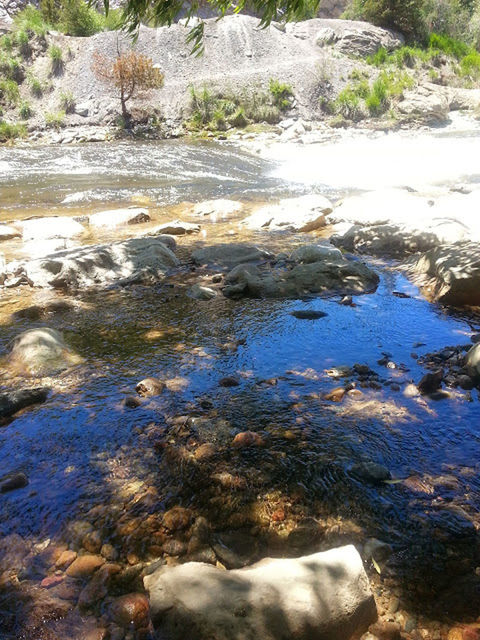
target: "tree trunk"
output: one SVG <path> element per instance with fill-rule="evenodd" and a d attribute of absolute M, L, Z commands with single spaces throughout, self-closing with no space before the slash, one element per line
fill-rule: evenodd
<path fill-rule="evenodd" d="M 124 122 L 125 129 L 130 130 L 132 124 L 131 120 L 131 116 L 128 111 L 126 105 L 126 101 L 123 90 L 122 92 L 121 90 L 120 101 L 121 101 L 122 115 Z"/>

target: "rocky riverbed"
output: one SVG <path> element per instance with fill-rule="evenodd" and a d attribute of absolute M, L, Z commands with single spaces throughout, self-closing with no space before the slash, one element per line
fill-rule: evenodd
<path fill-rule="evenodd" d="M 380 617 L 363 638 L 470 639 L 478 637 L 479 438 L 478 345 L 480 318 L 473 299 L 461 300 L 462 307 L 442 306 L 423 293 L 412 270 L 438 242 L 452 256 L 474 237 L 466 214 L 474 205 L 480 166 L 454 162 L 478 136 L 475 123 L 463 128 L 425 131 L 423 140 L 403 134 L 358 134 L 313 145 L 283 145 L 287 159 L 273 153 L 275 140 L 247 140 L 248 152 L 228 144 L 176 142 L 19 148 L 0 151 L 2 210 L 1 367 L 0 428 L 0 612 L 3 638 L 74 639 L 174 637 L 174 620 L 191 623 L 181 608 L 162 617 L 170 584 L 182 584 L 202 561 L 202 580 L 244 580 L 234 572 L 266 557 L 297 558 L 353 543 L 361 556 L 372 590 Z M 409 185 L 406 179 L 410 164 L 399 162 L 393 180 L 369 184 L 335 168 L 335 143 L 361 150 L 368 159 L 387 139 L 393 151 L 402 145 L 433 150 L 422 161 L 433 163 L 440 149 L 449 154 L 452 165 L 435 179 Z M 264 619 L 254 596 L 235 609 L 233 617 L 258 630 Z M 194 633 L 220 633 L 226 620 L 212 610 L 210 619 L 199 609 Z M 298 565 L 269 564 L 261 575 L 300 570 Z M 281 612 L 292 625 L 300 619 L 294 599 Z M 372 243 L 370 229 L 392 226 L 380 244 Z M 312 169 L 300 180 L 290 169 L 302 162 Z M 340 560 L 361 571 L 352 550 Z M 427 242 L 418 243 L 418 232 L 428 233 Z M 393 154 L 381 160 L 393 167 Z"/>

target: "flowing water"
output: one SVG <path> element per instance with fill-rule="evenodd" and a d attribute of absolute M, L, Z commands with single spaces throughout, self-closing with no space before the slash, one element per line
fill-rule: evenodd
<path fill-rule="evenodd" d="M 77 520 L 86 520 L 120 551 L 120 563 L 131 553 L 140 563 L 155 556 L 151 530 L 141 521 L 180 503 L 207 517 L 216 530 L 239 528 L 260 539 L 265 553 L 293 553 L 284 543 L 290 528 L 310 517 L 325 523 L 324 545 L 376 536 L 393 545 L 396 566 L 406 593 L 432 590 L 442 574 L 449 584 L 475 570 L 475 528 L 480 522 L 480 405 L 477 391 L 455 391 L 443 401 L 407 397 L 401 391 L 425 372 L 416 357 L 452 345 L 467 344 L 480 326 L 480 316 L 450 311 L 427 302 L 413 285 L 390 263 L 371 261 L 381 280 L 376 293 L 356 297 L 354 307 L 340 305 L 338 297 L 301 300 L 229 300 L 220 296 L 209 302 L 197 302 L 185 293 L 201 274 L 191 270 L 187 259 L 192 246 L 230 241 L 251 241 L 278 252 L 312 240 L 312 236 L 245 232 L 235 222 L 201 221 L 201 234 L 180 238 L 178 255 L 188 262 L 164 284 L 61 297 L 65 306 L 48 307 L 58 294 L 20 289 L 0 292 L 0 352 L 21 331 L 41 325 L 60 329 L 71 346 L 86 359 L 84 364 L 54 379 L 32 381 L 54 388 L 46 404 L 27 410 L 0 431 L 0 471 L 25 471 L 29 487 L 0 496 L 0 537 L 16 534 L 33 544 L 62 539 L 73 545 L 68 526 Z M 43 215 L 80 215 L 118 206 L 146 205 L 155 224 L 177 217 L 194 221 L 187 203 L 221 197 L 240 199 L 248 208 L 283 196 L 318 191 L 334 200 L 349 191 L 369 186 L 362 180 L 342 180 L 328 168 L 329 147 L 315 146 L 305 149 L 306 158 L 316 156 L 318 169 L 302 179 L 289 161 L 264 160 L 224 144 L 175 142 L 119 143 L 63 147 L 32 147 L 0 149 L 0 215 L 3 222 Z M 322 395 L 343 382 L 332 379 L 326 371 L 360 363 L 378 372 L 380 388 L 361 387 L 363 398 L 332 404 Z M 176 380 L 169 390 L 134 409 L 126 407 L 122 400 L 147 376 Z M 443 131 L 426 134 L 433 158 L 442 149 L 462 149 L 479 139 L 474 130 L 449 137 Z M 395 482 L 373 486 L 355 476 L 354 467 L 363 462 L 380 463 L 390 470 Z M 266 445 L 241 453 L 230 448 L 234 435 L 245 430 L 259 431 Z M 440 175 L 439 182 L 476 181 L 480 167 L 465 171 L 463 165 Z M 139 233 L 138 226 L 88 236 L 88 242 L 110 241 Z M 212 442 L 217 453 L 203 464 L 194 462 L 192 454 L 200 442 Z M 295 319 L 290 313 L 298 307 L 324 311 L 328 315 L 316 321 Z M 24 255 L 20 240 L 2 243 L 7 259 Z M 384 140 L 362 138 L 365 155 L 387 146 Z M 169 428 L 179 415 L 189 416 L 187 434 Z M 228 472 L 238 485 L 222 488 L 211 478 Z M 1 383 L 6 389 L 26 384 L 4 372 Z M 218 385 L 225 376 L 236 376 L 241 384 L 229 389 Z M 41 581 L 46 569 L 26 573 L 26 580 Z M 8 617 L 11 626 L 4 638 L 23 637 Z M 394 369 L 377 364 L 386 354 Z M 412 565 L 426 576 L 411 576 Z M 412 137 L 397 144 L 416 145 Z M 128 536 L 118 530 L 131 525 Z M 449 600 L 453 617 L 459 612 Z"/>

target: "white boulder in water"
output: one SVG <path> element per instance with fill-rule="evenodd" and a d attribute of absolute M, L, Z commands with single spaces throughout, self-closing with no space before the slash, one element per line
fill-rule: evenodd
<path fill-rule="evenodd" d="M 377 618 L 376 605 L 360 555 L 353 546 L 347 546 L 294 559 L 265 559 L 250 567 L 226 571 L 208 564 L 191 562 L 173 567 L 162 567 L 144 578 L 144 585 L 149 593 L 152 618 L 158 630 L 172 640 L 182 640 L 187 637 L 197 640 L 239 640 L 293 638 L 297 640 L 345 640 L 356 634 L 361 635 Z"/>
<path fill-rule="evenodd" d="M 258 209 L 242 222 L 249 228 L 259 230 L 285 230 L 303 232 L 313 231 L 326 225 L 325 216 L 333 211 L 332 205 L 328 199 L 320 195 L 313 194 L 294 198 L 283 199 L 278 204 L 265 206 Z"/>
<path fill-rule="evenodd" d="M 22 236 L 24 241 L 33 240 L 37 241 L 58 238 L 71 238 L 82 235 L 85 231 L 85 227 L 77 221 L 72 218 L 71 217 L 50 217 L 36 218 L 19 222 L 15 224 L 22 230 Z"/>
<path fill-rule="evenodd" d="M 94 227 L 108 227 L 113 228 L 119 226 L 136 224 L 140 223 L 149 222 L 151 219 L 147 209 L 138 207 L 134 207 L 130 208 L 118 209 L 104 211 L 93 214 L 89 216 L 89 224 Z"/>
<path fill-rule="evenodd" d="M 13 226 L 5 224 L 0 224 L 0 242 L 3 241 L 19 237 L 22 235 L 21 231 L 17 228 Z"/>
<path fill-rule="evenodd" d="M 193 210 L 193 215 L 204 216 L 210 216 L 210 219 L 214 221 L 217 219 L 225 219 L 233 216 L 239 213 L 243 209 L 243 205 L 241 202 L 225 199 L 217 199 L 200 202 L 194 205 Z"/>
<path fill-rule="evenodd" d="M 46 327 L 28 330 L 20 334 L 12 341 L 7 359 L 9 367 L 17 374 L 31 376 L 48 376 L 53 375 L 83 362 L 82 358 L 68 347 L 64 341 L 62 334 L 55 330 Z"/>

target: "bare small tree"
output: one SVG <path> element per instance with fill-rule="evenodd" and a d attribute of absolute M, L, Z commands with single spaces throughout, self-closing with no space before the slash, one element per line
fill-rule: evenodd
<path fill-rule="evenodd" d="M 154 64 L 152 59 L 133 50 L 123 53 L 118 51 L 116 59 L 109 58 L 97 51 L 93 54 L 92 70 L 97 79 L 116 90 L 121 103 L 122 115 L 124 119 L 126 128 L 131 128 L 131 116 L 127 108 L 127 102 L 131 99 L 145 94 L 149 91 L 163 87 L 164 75 Z"/>

